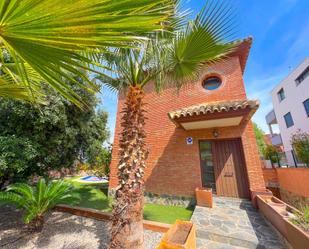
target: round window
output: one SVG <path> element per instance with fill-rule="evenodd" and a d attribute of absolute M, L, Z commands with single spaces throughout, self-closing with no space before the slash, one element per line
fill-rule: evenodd
<path fill-rule="evenodd" d="M 204 89 L 209 90 L 214 90 L 220 87 L 222 83 L 221 79 L 217 77 L 211 77 L 209 78 L 208 78 L 203 81 L 203 85 Z"/>

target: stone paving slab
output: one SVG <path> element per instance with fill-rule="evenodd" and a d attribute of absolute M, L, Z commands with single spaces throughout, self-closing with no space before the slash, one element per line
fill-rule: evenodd
<path fill-rule="evenodd" d="M 197 239 L 197 248 L 200 249 L 244 249 L 244 247 L 233 246 L 228 244 L 217 242 L 211 240 Z"/>
<path fill-rule="evenodd" d="M 191 221 L 197 225 L 197 236 L 200 242 L 200 246 L 202 242 L 209 245 L 209 241 L 218 242 L 222 244 L 217 248 L 234 248 L 285 249 L 286 246 L 280 239 L 277 233 L 268 225 L 264 219 L 252 206 L 250 201 L 230 198 L 214 197 L 214 208 L 209 208 L 196 206 L 196 207 L 192 216 Z M 216 245 L 210 245 L 211 247 Z"/>

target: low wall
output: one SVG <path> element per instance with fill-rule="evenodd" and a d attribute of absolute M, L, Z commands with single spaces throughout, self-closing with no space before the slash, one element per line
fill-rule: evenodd
<path fill-rule="evenodd" d="M 267 187 L 277 187 L 279 186 L 279 182 L 277 173 L 276 169 L 272 168 L 274 169 L 265 169 L 267 168 L 263 169 L 263 175 L 266 186 Z"/>
<path fill-rule="evenodd" d="M 274 169 L 263 169 L 263 173 L 266 186 L 271 190 L 274 190 L 274 195 L 278 197 L 278 192 L 280 193 L 280 198 L 285 202 L 300 209 L 304 206 L 309 205 L 309 168 L 278 168 Z M 278 190 L 275 195 L 276 189 Z"/>
<path fill-rule="evenodd" d="M 299 195 L 305 197 L 309 197 L 309 168 L 277 168 L 276 170 L 279 182 L 280 188 L 284 189 L 288 191 Z"/>
<path fill-rule="evenodd" d="M 112 217 L 112 214 L 110 213 L 99 211 L 91 208 L 73 207 L 66 205 L 56 205 L 54 209 L 56 211 L 62 212 L 66 212 L 77 216 L 80 216 L 94 219 L 106 221 L 110 221 Z M 144 229 L 152 230 L 152 231 L 164 233 L 168 231 L 171 226 L 170 224 L 166 224 L 164 223 L 147 220 L 143 220 L 143 225 Z"/>

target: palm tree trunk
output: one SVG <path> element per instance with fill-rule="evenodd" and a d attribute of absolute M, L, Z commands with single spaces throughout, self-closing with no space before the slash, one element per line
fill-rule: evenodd
<path fill-rule="evenodd" d="M 125 105 L 122 112 L 123 114 L 121 126 L 122 130 L 119 145 L 120 149 L 119 153 L 120 157 L 118 168 L 118 173 L 119 185 L 116 191 L 116 202 L 114 206 L 113 213 L 110 244 L 108 249 L 139 249 L 143 248 L 143 212 L 144 196 L 143 198 L 144 187 L 143 174 L 144 176 L 145 163 L 148 153 L 146 149 L 145 140 L 146 135 L 144 130 L 145 120 L 143 105 L 143 101 L 144 95 L 143 90 L 139 87 L 135 86 L 128 89 Z"/>

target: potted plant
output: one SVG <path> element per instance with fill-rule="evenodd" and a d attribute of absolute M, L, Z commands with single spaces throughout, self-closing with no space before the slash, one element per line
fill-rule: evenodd
<path fill-rule="evenodd" d="M 212 208 L 213 204 L 212 195 L 212 188 L 207 188 L 197 187 L 195 190 L 196 198 L 198 207 L 199 206 L 200 206 Z"/>
<path fill-rule="evenodd" d="M 303 209 L 303 212 L 295 211 L 292 213 L 295 215 L 290 218 L 285 218 L 285 222 L 287 233 L 287 238 L 289 242 L 290 242 L 294 249 L 300 249 L 307 248 L 309 244 L 309 206 L 308 206 Z"/>
<path fill-rule="evenodd" d="M 176 220 L 175 224 L 165 233 L 157 249 L 196 249 L 196 230 L 195 226 L 192 222 Z"/>

